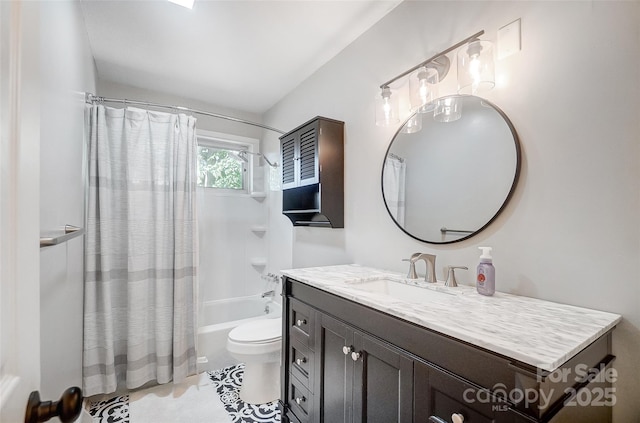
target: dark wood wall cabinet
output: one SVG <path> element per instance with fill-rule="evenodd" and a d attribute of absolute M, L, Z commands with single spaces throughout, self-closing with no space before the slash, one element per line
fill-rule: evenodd
<path fill-rule="evenodd" d="M 283 192 L 283 212 L 292 222 L 294 226 L 313 226 L 339 228 L 344 228 L 344 122 L 322 117 L 316 117 L 281 137 L 282 188 Z"/>
<path fill-rule="evenodd" d="M 533 422 L 570 423 L 585 422 L 602 423 L 611 421 L 611 407 L 600 404 L 581 405 L 579 400 L 572 402 L 571 396 L 589 387 L 589 393 L 612 387 L 604 378 L 592 377 L 585 381 L 567 380 L 538 372 L 536 368 L 444 335 L 286 277 L 283 286 L 283 334 L 281 396 L 282 421 L 286 423 L 489 423 L 518 423 Z M 578 363 L 587 363 L 591 369 L 606 370 L 614 358 L 611 354 L 611 332 L 608 332 L 576 355 L 558 370 L 575 368 Z M 527 393 L 529 398 L 522 398 L 514 393 Z"/>

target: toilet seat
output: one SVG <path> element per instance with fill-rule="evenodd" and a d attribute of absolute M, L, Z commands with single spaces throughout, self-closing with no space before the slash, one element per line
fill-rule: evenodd
<path fill-rule="evenodd" d="M 229 332 L 228 339 L 234 343 L 251 344 L 263 344 L 277 341 L 279 342 L 282 336 L 282 322 L 281 318 L 262 319 L 240 325 Z"/>

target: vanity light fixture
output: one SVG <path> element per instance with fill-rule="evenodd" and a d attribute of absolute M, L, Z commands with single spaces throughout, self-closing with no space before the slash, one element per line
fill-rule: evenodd
<path fill-rule="evenodd" d="M 475 94 L 491 90 L 495 85 L 495 67 L 493 55 L 493 44 L 488 41 L 483 41 L 476 39 L 469 42 L 466 48 L 461 49 L 458 53 L 457 58 L 458 74 L 458 92 L 462 94 Z"/>
<path fill-rule="evenodd" d="M 445 78 L 450 68 L 450 61 L 447 54 L 471 42 L 479 42 L 478 37 L 484 34 L 484 30 L 470 36 L 450 47 L 380 85 L 381 93 L 376 100 L 376 126 L 389 126 L 399 122 L 397 95 L 393 95 L 390 87 L 392 83 L 410 74 L 411 108 L 413 112 L 424 113 L 433 111 L 437 105 L 435 100 L 438 96 L 437 91 L 437 84 Z"/>
<path fill-rule="evenodd" d="M 195 2 L 195 0 L 167 0 L 170 2 L 181 6 L 192 10 Z"/>

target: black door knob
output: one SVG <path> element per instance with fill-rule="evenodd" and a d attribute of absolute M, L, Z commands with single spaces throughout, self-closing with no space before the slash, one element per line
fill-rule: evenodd
<path fill-rule="evenodd" d="M 57 416 L 62 423 L 70 423 L 77 419 L 81 411 L 83 398 L 81 389 L 77 387 L 71 387 L 64 391 L 59 401 L 55 402 L 49 401 L 40 401 L 40 396 L 38 391 L 33 391 L 30 395 L 27 405 L 25 416 L 25 423 L 38 423 L 45 422 L 52 418 Z"/>

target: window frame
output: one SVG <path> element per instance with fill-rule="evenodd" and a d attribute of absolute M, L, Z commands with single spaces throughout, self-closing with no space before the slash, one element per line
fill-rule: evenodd
<path fill-rule="evenodd" d="M 197 147 L 207 147 L 240 151 L 246 151 L 249 153 L 257 152 L 259 148 L 259 140 L 252 138 L 197 129 L 196 133 Z M 214 195 L 237 196 L 249 196 L 253 191 L 254 154 L 247 154 L 248 163 L 241 161 L 243 166 L 243 190 L 211 187 L 197 185 L 197 189 L 202 189 L 206 192 Z"/>

